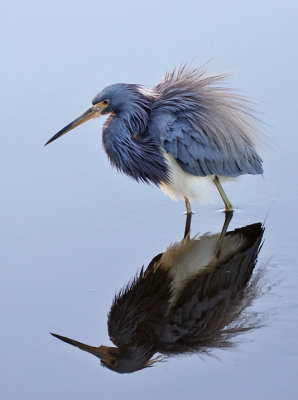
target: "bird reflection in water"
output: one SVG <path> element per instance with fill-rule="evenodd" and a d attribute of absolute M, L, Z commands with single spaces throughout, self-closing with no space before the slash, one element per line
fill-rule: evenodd
<path fill-rule="evenodd" d="M 260 326 L 260 322 L 256 314 L 247 314 L 247 309 L 258 294 L 258 274 L 252 275 L 262 243 L 264 229 L 261 223 L 257 223 L 227 232 L 227 219 L 221 233 L 189 237 L 190 216 L 188 216 L 185 234 L 182 241 L 170 245 L 166 251 L 154 257 L 145 271 L 144 267 L 115 297 L 108 318 L 108 330 L 110 338 L 116 347 L 99 346 L 93 347 L 63 336 L 51 334 L 63 341 L 75 346 L 100 358 L 102 365 L 120 373 L 129 373 L 148 367 L 170 356 L 193 353 L 207 354 L 216 348 L 228 348 L 235 345 L 234 338 L 238 335 Z M 161 354 L 154 358 L 155 353 Z"/>

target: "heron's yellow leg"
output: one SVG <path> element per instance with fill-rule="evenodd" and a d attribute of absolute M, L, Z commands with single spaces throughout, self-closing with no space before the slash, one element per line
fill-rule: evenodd
<path fill-rule="evenodd" d="M 191 208 L 191 204 L 189 200 L 187 200 L 189 199 L 185 197 L 185 202 L 187 214 L 191 214 L 192 212 Z"/>
<path fill-rule="evenodd" d="M 229 200 L 223 189 L 217 176 L 215 176 L 214 180 L 214 184 L 215 184 L 224 202 L 225 206 L 225 210 L 228 212 L 234 211 L 233 206 Z"/>

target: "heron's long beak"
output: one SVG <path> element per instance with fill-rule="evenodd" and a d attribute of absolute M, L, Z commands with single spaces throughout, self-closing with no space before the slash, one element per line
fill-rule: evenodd
<path fill-rule="evenodd" d="M 103 346 L 96 347 L 85 344 L 67 337 L 62 336 L 57 334 L 51 333 L 51 335 L 67 343 L 77 347 L 84 351 L 88 352 L 94 355 L 99 358 L 105 363 L 113 367 L 115 367 L 118 363 L 117 359 L 110 353 L 115 353 L 113 354 L 119 353 L 119 349 L 118 348 Z"/>
<path fill-rule="evenodd" d="M 49 140 L 48 141 L 45 145 L 45 146 L 54 141 L 66 133 L 85 122 L 90 119 L 100 117 L 100 116 L 102 112 L 108 105 L 109 104 L 106 104 L 102 101 L 89 108 L 89 109 L 73 121 L 62 129 Z"/>

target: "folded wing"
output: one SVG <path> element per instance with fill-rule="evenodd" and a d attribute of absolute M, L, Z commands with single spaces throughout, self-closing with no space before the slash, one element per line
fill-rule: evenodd
<path fill-rule="evenodd" d="M 235 177 L 244 174 L 263 174 L 262 159 L 257 153 L 255 144 L 256 138 L 255 120 L 251 114 L 251 110 L 244 104 L 244 99 L 231 93 L 218 84 L 226 75 L 217 75 L 209 76 L 201 69 L 195 69 L 184 66 L 178 70 L 166 75 L 164 80 L 153 88 L 153 92 L 157 94 L 156 100 L 153 104 L 151 120 L 149 127 L 150 132 L 158 137 L 165 151 L 173 156 L 183 170 L 197 176 L 218 175 Z"/>

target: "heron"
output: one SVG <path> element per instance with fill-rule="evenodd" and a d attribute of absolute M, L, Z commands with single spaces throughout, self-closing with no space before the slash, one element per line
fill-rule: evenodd
<path fill-rule="evenodd" d="M 165 252 L 157 255 L 153 258 L 146 269 L 142 268 L 137 274 L 114 298 L 108 317 L 108 332 L 114 346 L 91 346 L 73 339 L 55 333 L 51 334 L 59 339 L 94 355 L 100 360 L 102 365 L 118 373 L 130 373 L 148 367 L 170 356 L 193 353 L 208 354 L 215 348 L 228 348 L 233 346 L 233 337 L 260 326 L 260 318 L 254 314 L 250 315 L 247 308 L 258 294 L 260 274 L 252 277 L 262 243 L 264 228 L 261 223 L 255 223 L 226 233 L 222 239 L 220 233 L 203 235 L 190 238 L 189 234 L 179 242 L 172 243 Z M 218 252 L 218 244 L 222 240 L 221 253 Z"/>
<path fill-rule="evenodd" d="M 45 145 L 47 145 L 91 118 L 97 118 L 103 115 L 109 115 L 103 126 L 102 135 L 102 142 L 111 164 L 123 173 L 139 181 L 156 185 L 166 194 L 174 199 L 181 198 L 185 200 L 187 214 L 191 213 L 191 201 L 207 202 L 215 186 L 225 204 L 225 211 L 232 212 L 234 209 L 221 184 L 244 174 L 263 174 L 262 160 L 257 151 L 257 138 L 256 119 L 245 98 L 234 93 L 222 85 L 228 74 L 207 74 L 205 68 L 185 64 L 164 75 L 166 76 L 150 90 L 138 84 L 117 83 L 106 87 L 95 96 L 89 109 L 53 136 Z"/>

